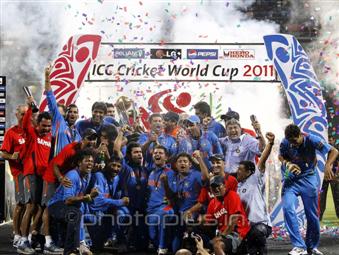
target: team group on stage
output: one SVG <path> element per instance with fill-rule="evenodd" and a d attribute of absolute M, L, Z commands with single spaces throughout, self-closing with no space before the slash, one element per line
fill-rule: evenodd
<path fill-rule="evenodd" d="M 266 240 L 271 233 L 272 225 L 265 201 L 265 165 L 275 142 L 275 135 L 268 131 L 264 136 L 256 118 L 251 118 L 254 131 L 240 127 L 239 113 L 230 110 L 221 116 L 224 126 L 212 118 L 209 104 L 201 101 L 194 105 L 195 115 L 178 114 L 173 112 L 151 114 L 149 118 L 150 130 L 145 130 L 138 116 L 125 113 L 127 121 L 115 120 L 115 105 L 96 101 L 92 106 L 92 118 L 79 120 L 78 107 L 74 104 L 66 106 L 57 104 L 49 81 L 50 67 L 45 68 L 45 89 L 49 112 L 36 112 L 33 96 L 27 98 L 27 105 L 18 105 L 16 111 L 17 124 L 6 131 L 1 151 L 2 158 L 8 160 L 14 181 L 16 205 L 13 215 L 14 246 L 19 254 L 34 254 L 40 250 L 45 254 L 92 254 L 111 246 L 118 252 L 150 251 L 159 254 L 267 254 Z M 326 164 L 321 167 L 327 183 L 334 179 L 337 166 L 338 151 L 335 147 L 311 134 L 304 134 L 294 123 L 285 127 L 285 136 L 280 145 L 279 157 L 283 174 L 282 201 L 285 223 L 293 247 L 289 255 L 322 254 L 318 249 L 320 236 L 319 215 L 319 197 L 320 185 L 316 170 L 316 151 L 327 154 Z M 299 195 L 302 199 L 307 221 L 307 234 L 304 242 L 299 229 L 295 206 Z"/>

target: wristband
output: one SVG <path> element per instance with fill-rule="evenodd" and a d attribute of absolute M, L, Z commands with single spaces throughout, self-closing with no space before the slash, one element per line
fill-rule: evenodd
<path fill-rule="evenodd" d="M 84 201 L 87 202 L 92 202 L 92 196 L 91 198 L 90 194 L 86 194 L 88 195 L 84 196 Z"/>

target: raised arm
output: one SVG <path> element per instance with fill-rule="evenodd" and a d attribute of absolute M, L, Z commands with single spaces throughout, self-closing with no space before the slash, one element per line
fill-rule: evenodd
<path fill-rule="evenodd" d="M 63 116 L 59 113 L 57 102 L 50 83 L 50 76 L 51 66 L 47 66 L 45 69 L 45 87 L 46 97 L 48 105 L 49 111 L 52 115 L 53 116 L 52 121 L 53 126 L 54 128 L 57 122 L 57 121 L 61 121 L 64 120 Z"/>
<path fill-rule="evenodd" d="M 274 143 L 275 135 L 271 132 L 267 132 L 266 135 L 265 135 L 268 141 L 258 163 L 258 168 L 261 173 L 264 173 L 265 171 L 265 164 L 272 150 Z"/>
<path fill-rule="evenodd" d="M 205 163 L 204 162 L 201 152 L 198 150 L 197 150 L 193 152 L 193 158 L 194 158 L 198 161 L 201 172 L 201 179 L 204 181 L 209 180 L 209 174 L 208 169 Z"/>
<path fill-rule="evenodd" d="M 33 108 L 29 107 L 25 114 L 23 118 L 23 122 L 22 125 L 24 130 L 26 134 L 33 134 L 35 132 L 34 129 L 32 122 L 32 109 Z M 28 97 L 28 104 L 29 106 L 31 102 L 35 102 L 34 101 L 33 97 Z"/>
<path fill-rule="evenodd" d="M 114 146 L 113 148 L 114 154 L 120 156 L 118 157 L 123 158 L 123 155 L 121 151 L 122 145 L 124 141 L 123 130 L 119 130 L 118 132 L 118 136 L 116 138 L 114 142 Z"/>

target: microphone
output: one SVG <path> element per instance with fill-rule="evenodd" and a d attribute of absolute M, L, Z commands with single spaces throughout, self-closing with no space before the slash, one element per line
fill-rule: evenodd
<path fill-rule="evenodd" d="M 24 86 L 23 89 L 27 97 L 31 97 L 32 95 L 31 91 L 28 86 Z M 30 105 L 31 108 L 33 113 L 39 112 L 39 110 L 37 106 L 34 102 L 31 102 Z"/>

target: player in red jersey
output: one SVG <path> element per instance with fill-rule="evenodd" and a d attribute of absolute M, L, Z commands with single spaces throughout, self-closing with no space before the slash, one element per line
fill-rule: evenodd
<path fill-rule="evenodd" d="M 50 154 L 52 137 L 51 132 L 51 126 L 52 116 L 47 112 L 41 112 L 37 117 L 36 126 L 33 126 L 32 121 L 32 109 L 30 107 L 23 117 L 23 128 L 25 133 L 26 139 L 25 154 L 23 160 L 24 172 L 24 184 L 26 209 L 22 220 L 21 229 L 22 236 L 18 245 L 17 252 L 21 254 L 34 254 L 35 250 L 31 248 L 31 246 L 28 240 L 28 236 L 31 219 L 34 215 L 34 220 L 32 226 L 32 241 L 38 232 L 38 227 L 40 223 L 43 211 L 41 204 L 42 200 L 43 186 L 42 176 L 47 168 Z M 45 223 L 46 219 L 48 219 L 48 212 L 46 211 L 43 216 L 44 224 L 44 232 L 46 241 L 44 250 L 48 250 L 62 252 L 62 250 L 55 247 L 49 234 L 48 221 Z M 34 101 L 33 97 L 28 97 L 28 105 L 31 106 Z"/>
<path fill-rule="evenodd" d="M 193 157 L 197 159 L 198 162 L 201 169 L 202 176 L 202 180 L 207 181 L 214 176 L 222 176 L 224 179 L 224 183 L 227 190 L 232 190 L 237 192 L 238 183 L 235 177 L 225 172 L 225 167 L 224 156 L 221 154 L 214 154 L 209 157 L 212 166 L 210 174 L 207 169 L 207 168 L 202 159 L 201 152 L 200 154 L 198 150 L 193 153 Z M 189 217 L 194 217 L 196 213 L 200 212 L 205 206 L 205 210 L 209 203 L 214 197 L 213 193 L 210 190 L 208 183 L 203 187 L 202 187 L 196 204 L 184 213 Z"/>
<path fill-rule="evenodd" d="M 71 187 L 72 185 L 71 181 L 67 177 L 63 176 L 70 170 L 75 169 L 77 161 L 75 157 L 78 152 L 86 148 L 95 148 L 98 136 L 94 129 L 89 128 L 84 131 L 83 139 L 79 142 L 73 142 L 65 146 L 59 153 L 59 154 L 50 161 L 48 167 L 45 172 L 43 176 L 44 181 L 55 184 L 56 180 L 61 184 L 66 187 Z"/>
<path fill-rule="evenodd" d="M 226 189 L 223 176 L 213 176 L 210 180 L 210 186 L 214 196 L 209 205 L 204 220 L 205 224 L 213 222 L 217 224 L 218 236 L 213 239 L 213 244 L 215 255 L 234 254 L 238 254 L 246 250 L 246 241 L 243 241 L 246 237 L 250 229 L 249 223 L 238 194 L 234 191 Z"/>
<path fill-rule="evenodd" d="M 18 105 L 15 113 L 17 120 L 17 125 L 13 126 L 6 131 L 1 149 L 0 148 L 2 158 L 8 160 L 10 168 L 13 178 L 15 186 L 15 196 L 16 206 L 13 215 L 13 228 L 14 234 L 13 247 L 17 248 L 18 241 L 21 237 L 20 227 L 24 208 L 25 201 L 24 197 L 23 176 L 23 168 L 22 163 L 20 159 L 21 153 L 25 144 L 24 131 L 22 127 L 22 122 L 24 114 L 27 110 L 27 106 L 23 105 Z"/>

